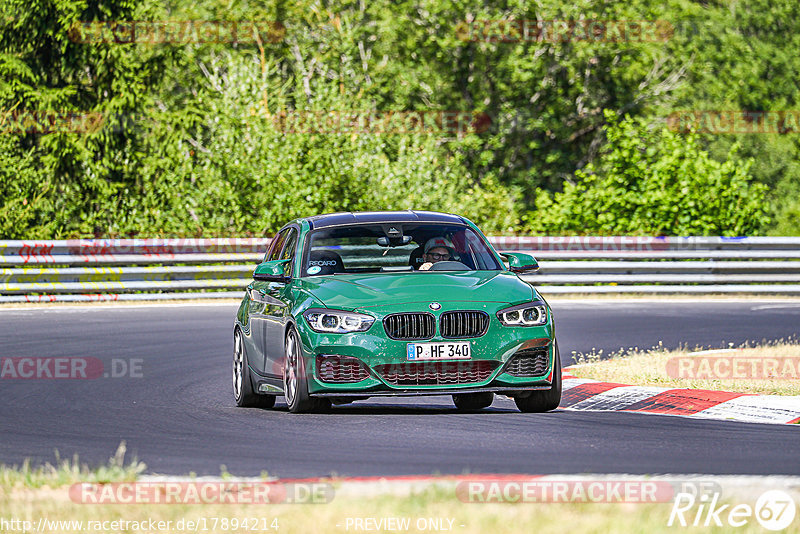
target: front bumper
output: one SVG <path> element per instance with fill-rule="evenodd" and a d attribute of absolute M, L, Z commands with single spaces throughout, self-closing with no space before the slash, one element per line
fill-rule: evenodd
<path fill-rule="evenodd" d="M 548 390 L 553 386 L 548 383 L 543 385 L 523 387 L 518 386 L 514 387 L 470 387 L 454 388 L 450 389 L 446 388 L 439 388 L 426 390 L 412 389 L 396 389 L 389 391 L 352 392 L 353 391 L 337 392 L 331 392 L 327 391 L 314 393 L 313 396 L 318 397 L 355 397 L 362 398 L 366 396 L 382 396 L 401 397 L 420 396 L 447 395 L 490 392 L 498 394 Z"/>
<path fill-rule="evenodd" d="M 348 334 L 323 334 L 314 332 L 308 328 L 300 328 L 309 394 L 316 396 L 403 396 L 432 395 L 483 392 L 519 392 L 551 389 L 554 359 L 554 335 L 551 317 L 544 326 L 530 327 L 507 327 L 502 325 L 488 305 L 475 304 L 469 307 L 477 310 L 484 309 L 490 316 L 489 328 L 483 336 L 469 339 L 446 339 L 438 335 L 420 342 L 440 342 L 469 341 L 471 345 L 471 360 L 440 360 L 417 363 L 430 369 L 443 368 L 451 373 L 447 376 L 467 376 L 467 380 L 456 383 L 421 385 L 397 384 L 388 379 L 386 369 L 408 369 L 411 363 L 407 359 L 407 346 L 410 341 L 391 340 L 385 333 L 380 316 L 367 332 Z M 362 363 L 367 372 L 366 378 L 357 382 L 335 383 L 323 381 L 318 368 L 320 357 L 331 356 L 353 358 Z M 547 353 L 547 366 L 539 376 L 514 376 L 507 372 L 509 361 L 519 350 L 538 346 Z M 463 362 L 492 369 L 484 379 L 474 379 L 474 373 L 453 374 L 458 366 L 465 369 Z M 440 313 L 453 309 L 465 309 L 444 306 Z"/>

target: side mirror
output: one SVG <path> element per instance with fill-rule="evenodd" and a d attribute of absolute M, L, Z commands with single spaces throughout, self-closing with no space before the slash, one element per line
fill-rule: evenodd
<path fill-rule="evenodd" d="M 287 283 L 292 277 L 286 275 L 285 272 L 286 266 L 292 261 L 289 259 L 285 259 L 283 260 L 274 260 L 261 263 L 255 269 L 253 275 L 253 279 L 258 281 L 279 282 Z"/>
<path fill-rule="evenodd" d="M 509 270 L 516 273 L 532 272 L 538 270 L 539 266 L 537 260 L 531 255 L 523 253 L 513 252 L 515 253 L 503 253 L 500 255 L 508 259 L 509 265 Z"/>

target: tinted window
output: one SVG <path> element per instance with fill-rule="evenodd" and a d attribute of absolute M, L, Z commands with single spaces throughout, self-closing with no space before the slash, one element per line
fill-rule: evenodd
<path fill-rule="evenodd" d="M 285 244 L 283 250 L 278 259 L 293 259 L 294 253 L 296 249 L 297 239 L 297 231 L 293 228 L 289 230 L 288 235 L 285 240 Z"/>
<path fill-rule="evenodd" d="M 271 246 L 267 256 L 265 257 L 265 261 L 269 261 L 279 259 L 279 255 L 282 249 L 284 242 L 289 231 L 289 228 L 282 231 L 274 238 Z"/>
<path fill-rule="evenodd" d="M 285 266 L 284 271 L 285 274 L 291 276 L 293 272 L 294 258 L 298 237 L 298 233 L 295 228 L 290 229 L 285 241 L 284 247 L 279 259 L 288 259 L 292 260 Z"/>

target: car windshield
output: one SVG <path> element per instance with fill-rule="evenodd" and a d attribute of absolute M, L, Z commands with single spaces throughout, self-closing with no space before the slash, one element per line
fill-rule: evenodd
<path fill-rule="evenodd" d="M 323 228 L 311 232 L 303 259 L 303 276 L 376 272 L 407 272 L 417 271 L 426 262 L 423 256 L 426 243 L 435 240 L 430 244 L 444 243 L 451 253 L 448 259 L 435 264 L 432 270 L 448 271 L 502 270 L 502 267 L 482 237 L 467 226 L 436 224 L 364 224 Z M 434 251 L 438 245 L 428 247 Z"/>

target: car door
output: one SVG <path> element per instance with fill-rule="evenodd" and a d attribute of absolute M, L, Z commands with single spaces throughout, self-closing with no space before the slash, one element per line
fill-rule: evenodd
<path fill-rule="evenodd" d="M 288 284 L 279 282 L 268 282 L 264 296 L 267 301 L 265 327 L 265 357 L 266 375 L 271 377 L 282 376 L 282 372 L 284 360 L 284 336 L 291 306 L 291 289 Z M 292 226 L 288 231 L 283 248 L 277 259 L 285 259 L 292 260 L 287 264 L 284 273 L 289 276 L 293 273 L 295 253 L 297 249 L 299 230 Z"/>
<path fill-rule="evenodd" d="M 263 281 L 254 281 L 248 286 L 249 296 L 249 310 L 251 340 L 248 349 L 248 360 L 251 367 L 260 374 L 269 376 L 274 373 L 266 367 L 266 347 L 265 343 L 267 328 L 272 312 L 270 308 L 274 299 L 269 296 L 270 288 L 270 283 Z M 276 236 L 270 248 L 264 257 L 264 261 L 279 259 L 284 247 L 290 228 L 282 229 Z"/>

